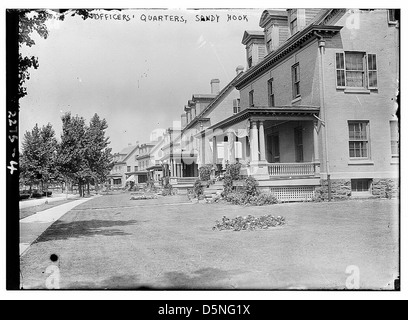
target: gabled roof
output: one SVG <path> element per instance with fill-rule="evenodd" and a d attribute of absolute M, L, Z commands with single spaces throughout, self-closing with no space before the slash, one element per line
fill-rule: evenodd
<path fill-rule="evenodd" d="M 288 16 L 287 15 L 287 11 L 285 10 L 265 10 L 262 14 L 260 19 L 259 26 L 263 28 L 273 19 L 286 20 L 287 20 Z"/>
<path fill-rule="evenodd" d="M 243 45 L 247 45 L 252 39 L 256 39 L 264 41 L 265 36 L 263 31 L 245 31 L 243 36 L 242 43 Z"/>
<path fill-rule="evenodd" d="M 298 32 L 291 37 L 276 50 L 270 53 L 261 61 L 256 65 L 251 68 L 240 77 L 234 84 L 239 90 L 241 88 L 253 79 L 261 75 L 273 65 L 281 59 L 286 56 L 302 44 L 314 37 L 316 37 L 316 33 L 325 34 L 335 34 L 339 32 L 342 28 L 342 26 L 324 25 L 319 25 L 312 23 L 302 30 Z"/>
<path fill-rule="evenodd" d="M 211 110 L 226 94 L 230 89 L 234 88 L 234 84 L 243 74 L 243 72 L 240 72 L 237 76 L 228 83 L 205 109 L 190 122 L 183 130 L 183 131 L 188 129 L 192 127 L 193 125 L 194 124 L 200 121 L 205 121 L 209 120 L 205 116 L 205 114 Z"/>
<path fill-rule="evenodd" d="M 124 155 L 126 155 L 133 151 L 133 149 L 137 147 L 138 146 L 129 146 L 125 148 L 120 151 L 119 154 Z"/>
<path fill-rule="evenodd" d="M 202 100 L 200 99 L 204 100 L 213 99 L 218 95 L 210 94 L 193 94 L 192 97 L 192 99 L 195 99 Z"/>

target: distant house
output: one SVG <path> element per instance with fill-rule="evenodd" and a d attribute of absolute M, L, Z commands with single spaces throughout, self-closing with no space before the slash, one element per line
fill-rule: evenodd
<path fill-rule="evenodd" d="M 126 183 L 132 181 L 136 183 L 145 183 L 148 179 L 148 173 L 147 168 L 150 166 L 149 155 L 150 150 L 155 146 L 156 142 L 139 144 L 138 141 L 136 145 L 130 145 L 118 153 L 113 155 L 113 159 L 114 165 L 108 177 L 111 186 L 114 187 L 121 188 L 125 187 Z"/>
<path fill-rule="evenodd" d="M 108 177 L 111 186 L 113 187 L 120 188 L 125 186 L 128 172 L 132 171 L 132 163 L 133 165 L 133 170 L 136 171 L 137 169 L 137 160 L 131 161 L 130 157 L 136 150 L 137 146 L 127 145 L 129 146 L 118 152 L 113 155 L 113 162 L 114 164 Z"/>

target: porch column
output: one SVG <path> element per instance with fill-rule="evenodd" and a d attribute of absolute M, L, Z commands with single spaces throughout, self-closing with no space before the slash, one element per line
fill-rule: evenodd
<path fill-rule="evenodd" d="M 258 133 L 257 122 L 255 121 L 251 121 L 251 141 L 250 145 L 251 151 L 251 162 L 255 162 L 259 161 L 259 157 L 258 138 Z"/>
<path fill-rule="evenodd" d="M 313 132 L 314 150 L 314 162 L 319 162 L 319 147 L 318 138 L 317 127 L 315 123 L 314 126 Z"/>
<path fill-rule="evenodd" d="M 201 140 L 199 144 L 200 148 L 200 154 L 199 152 L 201 166 L 207 165 L 206 164 L 206 159 L 205 152 L 206 154 L 205 141 L 205 133 L 202 133 L 201 136 Z"/>
<path fill-rule="evenodd" d="M 266 151 L 265 138 L 264 127 L 264 123 L 263 121 L 259 121 L 259 137 L 260 155 L 260 161 L 266 161 Z"/>
<path fill-rule="evenodd" d="M 235 134 L 232 132 L 228 132 L 228 158 L 229 164 L 234 164 L 235 162 Z"/>
<path fill-rule="evenodd" d="M 217 164 L 218 157 L 217 142 L 217 138 L 214 134 L 213 139 L 213 163 L 214 165 Z"/>
<path fill-rule="evenodd" d="M 172 161 L 172 172 L 171 176 L 174 177 L 176 177 L 176 173 L 174 159 Z"/>

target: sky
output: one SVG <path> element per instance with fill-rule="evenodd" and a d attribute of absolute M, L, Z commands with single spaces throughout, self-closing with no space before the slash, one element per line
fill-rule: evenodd
<path fill-rule="evenodd" d="M 149 141 L 152 130 L 171 128 L 173 121 L 180 121 L 184 106 L 194 93 L 210 93 L 210 79 L 219 78 L 221 90 L 235 77 L 237 65 L 246 66 L 245 48 L 241 41 L 245 30 L 262 30 L 259 26 L 260 17 L 264 9 L 194 10 L 139 10 L 111 11 L 96 10 L 93 18 L 84 21 L 81 17 L 66 16 L 65 21 L 52 19 L 47 22 L 50 36 L 46 39 L 33 35 L 36 44 L 30 48 L 22 48 L 22 54 L 38 56 L 39 68 L 30 70 L 31 77 L 26 83 L 28 95 L 20 100 L 20 143 L 25 132 L 30 130 L 37 124 L 41 126 L 51 122 L 59 139 L 62 127 L 61 116 L 66 112 L 84 117 L 88 123 L 95 113 L 107 120 L 109 127 L 107 131 L 113 152 L 117 152 L 131 144 Z M 209 16 L 210 21 L 198 21 L 197 16 Z"/>

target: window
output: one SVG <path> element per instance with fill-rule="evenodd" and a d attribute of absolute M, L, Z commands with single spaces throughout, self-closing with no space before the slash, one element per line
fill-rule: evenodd
<path fill-rule="evenodd" d="M 269 107 L 274 107 L 275 105 L 274 95 L 273 86 L 273 78 L 268 81 L 268 103 Z"/>
<path fill-rule="evenodd" d="M 393 158 L 395 158 L 399 157 L 399 133 L 398 122 L 396 121 L 392 121 L 390 122 L 391 136 L 391 154 Z"/>
<path fill-rule="evenodd" d="M 395 23 L 400 20 L 400 10 L 398 9 L 388 9 L 388 22 L 391 23 Z"/>
<path fill-rule="evenodd" d="M 248 68 L 251 68 L 252 66 L 252 57 L 248 57 Z"/>
<path fill-rule="evenodd" d="M 130 172 L 131 170 L 131 166 L 127 166 L 127 172 Z"/>
<path fill-rule="evenodd" d="M 272 28 L 269 28 L 266 32 L 266 43 L 267 51 L 269 54 L 272 50 Z"/>
<path fill-rule="evenodd" d="M 134 172 L 136 172 L 138 168 L 137 166 L 134 166 Z"/>
<path fill-rule="evenodd" d="M 370 179 L 352 179 L 351 182 L 351 188 L 353 193 L 371 193 L 371 188 L 372 180 Z"/>
<path fill-rule="evenodd" d="M 240 104 L 240 99 L 234 99 L 233 102 L 233 114 L 236 114 L 240 112 L 241 111 Z"/>
<path fill-rule="evenodd" d="M 300 72 L 299 63 L 298 63 L 292 66 L 292 75 L 293 97 L 294 99 L 298 97 L 300 97 Z"/>
<path fill-rule="evenodd" d="M 336 71 L 337 87 L 364 88 L 373 89 L 377 89 L 377 63 L 376 54 L 368 54 L 361 52 L 346 52 L 344 53 L 336 53 Z"/>
<path fill-rule="evenodd" d="M 254 90 L 251 90 L 249 93 L 249 107 L 254 107 Z"/>
<path fill-rule="evenodd" d="M 292 35 L 296 33 L 298 30 L 297 10 L 298 9 L 292 9 L 290 12 L 290 30 Z"/>
<path fill-rule="evenodd" d="M 368 132 L 369 122 L 360 122 L 350 121 L 348 127 L 349 125 L 349 154 L 350 158 L 359 159 L 369 159 L 369 134 Z"/>

